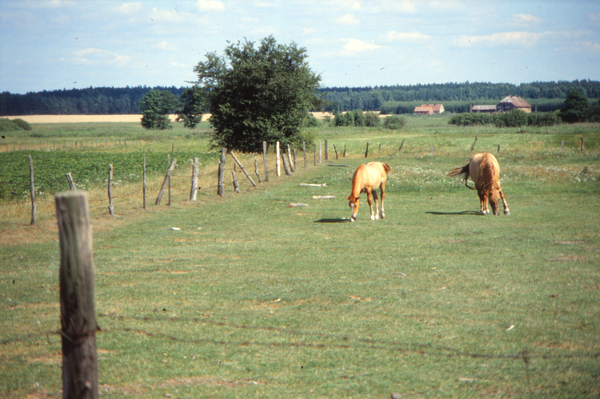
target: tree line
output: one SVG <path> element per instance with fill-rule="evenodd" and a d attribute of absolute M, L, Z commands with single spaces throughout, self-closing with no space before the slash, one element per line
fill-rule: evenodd
<path fill-rule="evenodd" d="M 584 80 L 524 83 L 519 85 L 503 83 L 469 83 L 471 82 L 364 87 L 338 87 L 318 89 L 326 102 L 322 110 L 337 112 L 354 110 L 371 111 L 380 111 L 385 114 L 411 114 L 415 107 L 424 103 L 443 103 L 446 111 L 455 113 L 468 112 L 473 105 L 495 104 L 508 95 L 517 95 L 526 99 L 539 112 L 549 112 L 560 109 L 568 95 L 574 89 L 578 89 L 583 96 L 592 99 L 600 99 L 600 81 Z M 50 114 L 141 114 L 140 101 L 150 90 L 167 91 L 178 97 L 182 96 L 187 87 L 156 87 L 138 86 L 121 88 L 107 87 L 46 91 L 21 94 L 13 94 L 6 92 L 0 93 L 0 116 L 15 115 Z"/>

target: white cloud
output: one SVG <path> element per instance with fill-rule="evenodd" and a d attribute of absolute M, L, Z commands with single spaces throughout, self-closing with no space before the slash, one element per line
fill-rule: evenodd
<path fill-rule="evenodd" d="M 600 26 L 600 12 L 596 14 L 587 14 L 588 18 L 594 27 L 595 26 Z"/>
<path fill-rule="evenodd" d="M 197 3 L 198 8 L 202 11 L 223 11 L 225 10 L 225 6 L 221 1 L 217 0 L 198 0 Z"/>
<path fill-rule="evenodd" d="M 169 51 L 174 51 L 176 50 L 175 45 L 165 40 L 163 40 L 155 46 L 157 49 Z"/>
<path fill-rule="evenodd" d="M 356 39 L 344 39 L 340 40 L 347 43 L 343 47 L 342 55 L 353 55 L 358 52 L 367 51 L 371 51 L 382 47 L 382 46 Z"/>
<path fill-rule="evenodd" d="M 305 35 L 309 35 L 317 32 L 317 30 L 313 28 L 304 28 L 303 30 L 303 34 Z"/>
<path fill-rule="evenodd" d="M 126 64 L 130 61 L 131 57 L 117 54 L 112 52 L 108 51 L 101 50 L 97 48 L 89 48 L 87 49 L 81 50 L 74 52 L 76 58 L 74 59 L 75 63 L 78 63 L 86 65 L 109 64 L 113 64 L 122 65 Z"/>
<path fill-rule="evenodd" d="M 542 21 L 538 18 L 534 16 L 520 13 L 521 14 L 513 14 L 512 16 L 514 21 L 520 23 L 538 23 Z"/>
<path fill-rule="evenodd" d="M 331 0 L 331 4 L 339 5 L 345 8 L 356 9 L 360 9 L 361 7 L 360 1 L 348 0 Z"/>
<path fill-rule="evenodd" d="M 480 44 L 492 46 L 499 45 L 516 45 L 528 47 L 535 44 L 543 37 L 547 35 L 553 34 L 552 32 L 536 33 L 522 31 L 518 32 L 507 32 L 495 33 L 490 35 L 480 36 L 461 36 L 453 41 L 454 43 L 462 47 L 468 47 L 474 45 Z"/>
<path fill-rule="evenodd" d="M 176 10 L 170 10 L 153 8 L 150 17 L 153 21 L 158 22 L 176 23 L 180 23 L 184 21 L 190 14 L 180 13 Z"/>
<path fill-rule="evenodd" d="M 380 6 L 379 11 L 388 13 L 391 12 L 409 13 L 412 14 L 417 12 L 416 1 L 408 0 L 379 0 Z M 427 2 L 418 2 L 422 5 L 427 5 Z"/>
<path fill-rule="evenodd" d="M 389 41 L 423 41 L 432 37 L 430 36 L 416 31 L 410 32 L 401 32 L 391 31 L 386 34 L 387 35 L 381 36 Z"/>
<path fill-rule="evenodd" d="M 129 14 L 139 12 L 143 9 L 143 4 L 140 2 L 132 2 L 130 3 L 124 3 L 121 5 L 117 7 L 117 11 L 124 14 Z"/>
<path fill-rule="evenodd" d="M 355 17 L 351 14 L 346 14 L 336 19 L 335 22 L 342 25 L 359 25 L 360 21 Z"/>

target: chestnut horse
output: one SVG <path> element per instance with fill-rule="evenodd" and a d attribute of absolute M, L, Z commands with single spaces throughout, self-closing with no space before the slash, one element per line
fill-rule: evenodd
<path fill-rule="evenodd" d="M 499 199 L 503 201 L 504 215 L 510 215 L 510 211 L 505 200 L 499 181 L 500 168 L 497 159 L 490 153 L 478 153 L 473 156 L 468 164 L 463 167 L 455 168 L 448 173 L 448 176 L 457 176 L 464 175 L 465 186 L 470 189 L 477 190 L 480 200 L 480 209 L 482 214 L 486 215 L 489 213 L 488 204 L 488 198 L 494 215 L 499 215 Z M 469 176 L 475 183 L 475 188 L 468 186 L 468 180 Z"/>
<path fill-rule="evenodd" d="M 351 209 L 351 222 L 356 220 L 359 207 L 359 196 L 362 192 L 367 194 L 367 199 L 371 212 L 371 220 L 379 219 L 380 215 L 382 220 L 385 216 L 384 211 L 385 187 L 387 177 L 387 173 L 392 170 L 386 163 L 375 162 L 360 165 L 356 170 L 353 177 L 351 195 L 345 198 L 349 200 L 349 205 Z M 378 208 L 377 188 L 380 188 L 381 198 L 381 212 Z M 373 195 L 375 202 L 375 212 L 373 211 L 371 195 Z"/>

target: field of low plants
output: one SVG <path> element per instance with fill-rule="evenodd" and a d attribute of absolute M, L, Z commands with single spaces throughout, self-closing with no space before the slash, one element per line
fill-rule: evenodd
<path fill-rule="evenodd" d="M 492 126 L 457 127 L 448 124 L 449 116 L 427 118 L 409 117 L 402 131 L 322 126 L 307 132 L 328 145 L 328 159 L 314 165 L 314 150 L 308 151 L 306 169 L 302 151 L 296 148 L 297 168 L 293 175 L 276 177 L 271 153 L 268 183 L 263 180 L 262 155 L 236 154 L 255 180 L 253 159 L 257 159 L 262 180 L 255 189 L 237 169 L 241 193 L 235 193 L 231 182 L 232 160 L 228 155 L 225 197 L 216 197 L 216 151 L 209 148 L 207 127 L 193 133 L 176 126 L 171 132 L 146 132 L 135 124 L 32 125 L 34 130 L 0 143 L 0 182 L 28 180 L 27 156 L 31 154 L 42 185 L 45 168 L 58 182 L 40 196 L 37 225 L 31 226 L 26 186 L 10 187 L 0 207 L 0 337 L 0 396 L 10 398 L 61 397 L 61 346 L 58 289 L 59 251 L 52 191 L 67 188 L 64 174 L 71 171 L 88 193 L 94 239 L 100 396 L 106 398 L 138 397 L 387 398 L 393 393 L 411 397 L 600 397 L 600 124 L 582 124 L 498 129 Z M 502 168 L 501 181 L 512 215 L 480 216 L 478 195 L 445 173 L 468 162 L 476 136 L 475 151 L 494 152 Z M 354 169 L 370 159 L 390 164 L 384 220 L 370 221 L 364 194 L 356 223 L 350 223 L 347 197 Z M 167 154 L 178 159 L 170 205 L 153 205 L 167 165 Z M 120 182 L 116 189 L 115 218 L 108 215 L 104 177 L 109 163 L 113 163 Z M 201 175 L 206 176 L 196 202 L 189 201 L 189 158 L 201 157 Z M 139 176 L 143 154 L 151 165 L 148 209 L 142 209 Z M 323 187 L 303 186 L 299 183 L 327 184 Z M 58 141 L 56 150 L 45 146 Z"/>

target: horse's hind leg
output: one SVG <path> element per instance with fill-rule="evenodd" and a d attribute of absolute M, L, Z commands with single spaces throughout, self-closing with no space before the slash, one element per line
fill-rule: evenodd
<path fill-rule="evenodd" d="M 488 192 L 482 192 L 478 191 L 478 193 L 480 200 L 480 211 L 482 215 L 487 215 L 489 212 L 487 203 L 488 197 Z"/>
<path fill-rule="evenodd" d="M 382 183 L 381 188 L 380 186 L 381 198 L 381 219 L 384 219 L 385 217 L 384 207 L 385 191 L 385 183 Z"/>
<path fill-rule="evenodd" d="M 510 215 L 510 211 L 506 202 L 505 197 L 501 189 L 499 190 L 499 194 L 503 203 L 504 210 L 504 214 L 506 215 Z"/>

